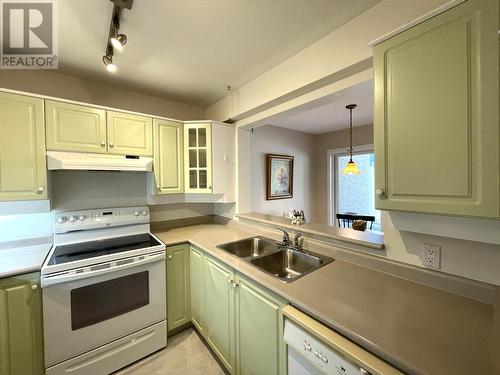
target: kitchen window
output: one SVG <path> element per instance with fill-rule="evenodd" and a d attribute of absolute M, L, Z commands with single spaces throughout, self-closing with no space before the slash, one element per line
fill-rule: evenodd
<path fill-rule="evenodd" d="M 357 165 L 361 172 L 359 175 L 347 175 L 342 172 L 349 160 L 349 154 L 345 148 L 330 150 L 328 152 L 328 224 L 332 226 L 338 226 L 338 222 L 336 218 L 336 214 L 346 214 L 368 216 L 374 216 L 375 220 L 372 227 L 372 231 L 381 231 L 381 218 L 380 211 L 375 209 L 374 181 L 375 177 L 374 170 L 375 165 L 374 154 L 372 145 L 365 145 L 353 147 L 353 160 Z M 367 230 L 371 230 L 369 221 L 367 224 Z"/>

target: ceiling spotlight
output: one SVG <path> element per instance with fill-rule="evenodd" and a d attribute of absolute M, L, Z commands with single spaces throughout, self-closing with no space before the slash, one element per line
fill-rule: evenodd
<path fill-rule="evenodd" d="M 103 61 L 106 67 L 106 69 L 107 71 L 112 73 L 117 71 L 117 67 L 113 62 L 112 57 L 106 55 L 104 56 L 103 57 Z"/>
<path fill-rule="evenodd" d="M 124 46 L 127 42 L 127 36 L 124 34 L 116 34 L 110 40 L 113 47 L 119 51 L 122 51 Z"/>

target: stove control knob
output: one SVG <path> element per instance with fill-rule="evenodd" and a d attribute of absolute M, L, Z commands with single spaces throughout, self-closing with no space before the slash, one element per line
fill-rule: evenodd
<path fill-rule="evenodd" d="M 80 217 L 79 215 L 79 220 L 82 221 L 84 221 L 86 218 L 86 216 L 82 215 Z"/>
<path fill-rule="evenodd" d="M 135 210 L 133 214 L 135 215 L 133 216 L 139 216 L 140 214 L 141 213 L 137 210 Z"/>
<path fill-rule="evenodd" d="M 142 210 L 141 213 L 142 216 L 147 216 L 148 215 L 148 211 L 146 210 Z"/>
<path fill-rule="evenodd" d="M 66 217 L 62 216 L 60 217 L 58 217 L 57 222 L 57 223 L 62 224 L 67 221 Z"/>
<path fill-rule="evenodd" d="M 77 217 L 75 216 L 70 216 L 69 219 L 70 222 L 73 223 L 77 220 Z"/>

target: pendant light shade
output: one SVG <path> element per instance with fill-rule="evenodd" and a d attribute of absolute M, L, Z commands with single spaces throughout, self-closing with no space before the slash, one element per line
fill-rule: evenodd
<path fill-rule="evenodd" d="M 345 107 L 350 110 L 350 142 L 349 151 L 350 159 L 346 166 L 342 172 L 342 174 L 360 174 L 361 172 L 356 164 L 352 159 L 352 153 L 353 149 L 352 144 L 352 111 L 356 106 L 356 104 L 350 104 Z"/>
<path fill-rule="evenodd" d="M 355 162 L 351 159 L 350 160 L 342 172 L 344 174 L 360 174 L 361 172 Z"/>

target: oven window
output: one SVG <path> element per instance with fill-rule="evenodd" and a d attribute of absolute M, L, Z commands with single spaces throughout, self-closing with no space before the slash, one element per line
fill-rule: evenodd
<path fill-rule="evenodd" d="M 77 330 L 112 318 L 134 310 L 149 304 L 149 278 L 148 271 L 125 276 L 71 290 L 71 312 L 72 330 Z"/>

